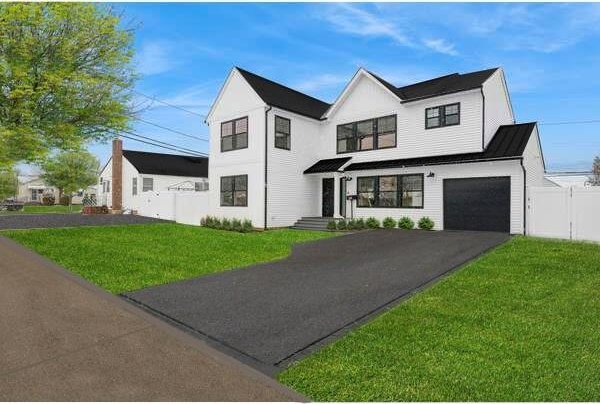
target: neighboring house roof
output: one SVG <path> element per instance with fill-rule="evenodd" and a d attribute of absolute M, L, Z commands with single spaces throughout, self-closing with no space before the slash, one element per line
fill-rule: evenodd
<path fill-rule="evenodd" d="M 344 157 L 340 158 L 326 159 L 320 160 L 304 171 L 304 174 L 320 173 L 327 172 L 331 172 L 339 170 L 341 167 L 351 159 L 351 157 Z"/>
<path fill-rule="evenodd" d="M 208 157 L 195 157 L 191 156 L 167 154 L 137 151 L 127 150 L 123 150 L 123 155 L 140 173 L 145 174 L 196 177 L 208 177 Z"/>
<path fill-rule="evenodd" d="M 521 158 L 532 133 L 536 126 L 536 122 L 500 126 L 492 139 L 484 151 L 480 152 L 435 156 L 401 159 L 375 161 L 354 163 L 345 168 L 345 171 L 352 171 L 376 169 L 382 169 L 404 167 L 463 163 L 480 161 L 510 159 Z"/>
<path fill-rule="evenodd" d="M 320 119 L 330 106 L 330 104 L 307 95 L 240 68 L 236 68 L 248 83 L 266 104 L 316 119 Z"/>
<path fill-rule="evenodd" d="M 401 87 L 396 87 L 370 71 L 369 73 L 383 85 L 399 97 L 404 102 L 414 101 L 420 99 L 474 89 L 481 87 L 483 84 L 498 68 L 494 68 L 463 74 L 455 73 Z"/>

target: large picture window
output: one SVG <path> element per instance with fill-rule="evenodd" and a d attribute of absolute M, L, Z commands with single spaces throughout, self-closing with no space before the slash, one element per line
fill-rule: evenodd
<path fill-rule="evenodd" d="M 357 203 L 358 207 L 408 208 L 423 208 L 423 174 L 411 174 L 409 175 L 395 175 L 383 176 L 361 177 L 357 178 L 358 195 L 358 199 Z"/>
<path fill-rule="evenodd" d="M 396 146 L 396 138 L 397 122 L 396 115 L 389 116 L 372 119 L 340 125 L 337 128 L 337 154 L 350 152 L 389 148 Z"/>
<path fill-rule="evenodd" d="M 457 125 L 460 125 L 460 103 L 455 103 L 446 105 L 429 108 L 426 109 L 425 116 L 425 125 L 426 129 Z"/>
<path fill-rule="evenodd" d="M 231 176 L 221 177 L 220 202 L 220 206 L 247 206 L 247 187 L 248 175 L 238 175 L 236 176 Z"/>
<path fill-rule="evenodd" d="M 221 125 L 221 152 L 247 148 L 248 144 L 248 116 L 230 121 L 224 122 Z"/>
<path fill-rule="evenodd" d="M 275 116 L 275 147 L 280 149 L 291 150 L 291 123 L 290 119 L 284 118 L 279 116 Z"/>

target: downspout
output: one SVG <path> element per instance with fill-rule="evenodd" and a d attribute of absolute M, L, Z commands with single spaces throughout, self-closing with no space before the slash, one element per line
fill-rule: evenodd
<path fill-rule="evenodd" d="M 483 86 L 481 86 L 480 89 L 482 97 L 482 151 L 486 150 L 485 149 L 485 95 L 483 90 Z"/>
<path fill-rule="evenodd" d="M 526 226 L 527 206 L 527 189 L 526 182 L 527 178 L 526 175 L 526 169 L 523 163 L 523 158 L 520 159 L 520 163 L 523 173 L 523 210 L 524 208 L 523 215 L 523 234 L 526 235 Z"/>
<path fill-rule="evenodd" d="M 268 114 L 271 110 L 273 106 L 269 106 L 265 111 L 265 154 L 264 177 L 264 230 L 267 230 L 268 214 L 268 210 L 267 206 L 268 200 Z"/>

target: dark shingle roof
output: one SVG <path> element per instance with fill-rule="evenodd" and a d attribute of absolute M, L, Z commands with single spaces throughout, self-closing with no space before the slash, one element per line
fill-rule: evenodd
<path fill-rule="evenodd" d="M 123 155 L 140 173 L 149 174 L 195 177 L 208 177 L 208 157 L 195 157 L 191 156 L 167 154 L 137 151 L 127 150 L 123 150 Z"/>
<path fill-rule="evenodd" d="M 240 68 L 235 67 L 266 104 L 316 119 L 320 119 L 330 106 L 330 104 L 292 89 Z"/>
<path fill-rule="evenodd" d="M 405 102 L 435 96 L 478 88 L 498 69 L 496 68 L 463 74 L 455 73 L 402 87 L 396 87 L 370 71 L 369 73 L 373 76 L 383 85 L 395 94 Z"/>
<path fill-rule="evenodd" d="M 491 141 L 483 152 L 412 158 L 354 163 L 345 168 L 345 171 L 352 171 L 391 168 L 445 164 L 450 164 L 499 159 L 513 159 L 521 157 L 525 148 L 536 125 L 536 122 L 528 123 L 500 126 Z"/>
<path fill-rule="evenodd" d="M 341 158 L 326 159 L 320 160 L 304 171 L 304 174 L 331 172 L 337 171 L 340 168 L 347 162 L 352 158 L 350 157 L 343 157 Z"/>

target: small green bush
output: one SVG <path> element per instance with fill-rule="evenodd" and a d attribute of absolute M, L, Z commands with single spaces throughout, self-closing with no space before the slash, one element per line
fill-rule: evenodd
<path fill-rule="evenodd" d="M 253 226 L 251 220 L 247 219 L 244 219 L 242 223 L 242 231 L 243 233 L 247 233 L 253 231 Z"/>
<path fill-rule="evenodd" d="M 347 228 L 348 230 L 352 230 L 356 229 L 356 219 L 349 219 L 351 220 L 347 221 Z"/>
<path fill-rule="evenodd" d="M 327 224 L 327 229 L 330 230 L 335 230 L 337 229 L 336 222 L 335 220 L 330 220 Z"/>
<path fill-rule="evenodd" d="M 242 223 L 240 219 L 235 218 L 231 220 L 231 229 L 232 231 L 241 232 L 242 230 Z"/>
<path fill-rule="evenodd" d="M 71 195 L 64 194 L 60 196 L 59 200 L 59 204 L 63 206 L 69 206 L 71 203 Z"/>
<path fill-rule="evenodd" d="M 227 218 L 223 218 L 221 222 L 221 229 L 224 230 L 232 230 L 231 224 L 231 220 Z"/>
<path fill-rule="evenodd" d="M 42 202 L 41 200 L 42 205 L 49 206 L 54 205 L 55 203 L 55 199 L 54 195 L 50 194 L 47 194 L 42 196 Z"/>
<path fill-rule="evenodd" d="M 358 230 L 364 229 L 366 228 L 366 224 L 364 219 L 362 218 L 360 218 L 356 220 L 355 227 Z"/>
<path fill-rule="evenodd" d="M 386 217 L 383 221 L 383 227 L 386 228 L 395 228 L 396 226 L 396 220 L 391 217 Z"/>
<path fill-rule="evenodd" d="M 380 227 L 380 221 L 374 217 L 369 217 L 366 221 L 366 226 L 371 229 L 376 229 Z"/>
<path fill-rule="evenodd" d="M 345 219 L 342 219 L 337 222 L 337 229 L 340 230 L 347 230 L 348 227 L 347 222 Z"/>
<path fill-rule="evenodd" d="M 432 230 L 434 227 L 434 221 L 430 218 L 426 216 L 424 217 L 422 217 L 418 222 L 418 227 L 423 230 Z"/>
<path fill-rule="evenodd" d="M 401 218 L 398 223 L 398 227 L 402 229 L 409 230 L 413 229 L 415 225 L 413 220 L 410 218 L 405 216 Z"/>

